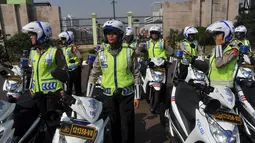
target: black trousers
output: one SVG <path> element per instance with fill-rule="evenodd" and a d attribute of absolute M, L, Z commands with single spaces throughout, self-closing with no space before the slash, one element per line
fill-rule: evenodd
<path fill-rule="evenodd" d="M 134 95 L 126 96 L 117 95 L 111 96 L 105 96 L 104 94 L 103 99 L 104 111 L 107 113 L 110 118 L 111 127 L 112 143 L 134 143 L 134 130 L 135 132 L 134 125 Z"/>
<path fill-rule="evenodd" d="M 77 96 L 81 96 L 82 89 L 81 88 L 81 66 L 78 66 L 75 70 L 71 71 L 69 71 L 70 79 L 68 86 L 68 94 L 71 95 L 72 95 L 72 92 L 73 86 L 74 84 L 75 90 L 75 95 Z"/>

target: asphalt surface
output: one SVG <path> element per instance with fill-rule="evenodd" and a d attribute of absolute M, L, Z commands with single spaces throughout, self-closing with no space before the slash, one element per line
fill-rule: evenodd
<path fill-rule="evenodd" d="M 143 99 L 140 103 L 139 110 L 138 108 L 135 112 L 135 143 L 169 143 L 170 141 L 168 140 L 163 127 L 159 122 L 159 116 L 150 114 L 149 110 L 149 106 L 147 102 L 144 100 Z M 86 90 L 86 79 L 88 75 L 88 68 L 86 65 L 82 70 L 82 91 L 85 92 Z M 4 82 L 4 80 L 1 76 L 0 78 L 0 98 L 1 100 L 5 99 L 5 92 L 2 91 L 2 86 Z"/>

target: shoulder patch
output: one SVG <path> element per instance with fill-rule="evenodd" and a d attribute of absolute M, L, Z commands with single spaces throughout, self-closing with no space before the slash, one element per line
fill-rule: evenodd
<path fill-rule="evenodd" d="M 98 45 L 96 48 L 96 51 L 99 52 L 104 51 L 104 49 L 102 45 Z"/>

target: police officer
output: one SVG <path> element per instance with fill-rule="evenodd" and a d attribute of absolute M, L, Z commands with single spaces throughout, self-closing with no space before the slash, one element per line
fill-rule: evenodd
<path fill-rule="evenodd" d="M 72 88 L 74 84 L 75 90 L 75 95 L 80 96 L 81 96 L 81 64 L 82 62 L 81 55 L 78 49 L 73 43 L 74 39 L 74 35 L 72 31 L 66 31 L 59 34 L 59 37 L 62 42 L 63 45 L 65 45 L 61 48 L 65 56 L 66 62 L 69 69 L 70 81 L 69 79 L 68 90 L 68 94 L 71 95 L 72 93 Z"/>
<path fill-rule="evenodd" d="M 125 34 L 125 29 L 123 23 L 119 21 L 115 20 L 111 20 L 104 23 L 103 27 L 103 31 L 106 41 L 107 42 L 102 44 L 94 63 L 93 68 L 90 74 L 89 78 L 89 82 L 87 88 L 87 96 L 91 96 L 93 89 L 98 77 L 102 74 L 101 86 L 103 87 L 104 101 L 104 107 L 109 115 L 111 120 L 111 124 L 112 134 L 113 143 L 134 143 L 134 109 L 138 108 L 140 96 L 139 91 L 139 83 L 140 85 L 139 72 L 137 66 L 136 59 L 134 55 L 134 50 L 131 48 L 122 46 L 122 40 Z"/>
<path fill-rule="evenodd" d="M 160 38 L 161 32 L 161 28 L 155 25 L 154 25 L 150 27 L 149 31 L 150 39 L 146 42 L 146 46 L 141 48 L 142 44 L 140 44 L 139 49 L 144 51 L 144 48 L 147 49 L 147 55 L 145 55 L 149 58 L 165 58 L 167 61 L 166 50 L 168 50 L 168 47 L 166 47 L 164 40 Z"/>
<path fill-rule="evenodd" d="M 227 87 L 232 88 L 234 84 L 233 83 L 233 76 L 235 68 L 238 58 L 239 54 L 239 50 L 237 45 L 232 45 L 232 41 L 234 36 L 234 26 L 232 22 L 223 20 L 222 21 L 218 21 L 212 24 L 208 27 L 206 31 L 212 33 L 213 33 L 216 46 L 213 51 L 212 55 L 210 58 L 209 73 L 209 77 L 211 81 L 211 85 L 215 86 L 216 85 L 229 86 Z"/>
<path fill-rule="evenodd" d="M 31 42 L 34 47 L 33 52 L 30 52 L 30 58 L 32 62 L 32 85 L 30 90 L 32 98 L 34 99 L 39 110 L 43 116 L 49 110 L 54 109 L 52 110 L 62 109 L 62 105 L 58 104 L 58 99 L 54 100 L 54 99 L 49 102 L 47 95 L 64 95 L 63 88 L 63 82 L 68 82 L 68 75 L 67 68 L 64 56 L 61 51 L 56 48 L 51 46 L 50 41 L 52 34 L 52 29 L 50 23 L 45 22 L 36 21 L 38 22 L 31 22 L 25 25 L 22 29 L 23 32 L 29 35 Z M 35 142 L 51 142 L 54 133 L 55 127 L 51 127 L 53 128 L 48 128 L 48 131 L 43 131 L 42 134 L 47 134 L 51 131 L 50 137 L 40 136 L 43 137 L 39 139 Z"/>
<path fill-rule="evenodd" d="M 255 60 L 253 56 L 254 56 L 253 51 L 252 53 L 251 45 L 248 39 L 246 39 L 247 31 L 246 27 L 243 25 L 241 25 L 235 28 L 235 35 L 234 44 L 238 45 L 239 46 L 244 45 L 249 47 L 249 51 L 248 56 L 250 59 L 252 64 L 255 65 Z"/>
<path fill-rule="evenodd" d="M 245 45 L 250 47 L 250 52 L 252 52 L 251 50 L 251 46 L 249 41 L 250 40 L 246 39 L 247 31 L 246 27 L 243 25 L 241 25 L 235 28 L 235 36 L 234 43 L 235 41 L 237 45 Z"/>
<path fill-rule="evenodd" d="M 139 49 L 138 47 L 137 53 L 139 53 L 143 52 L 144 57 L 151 58 L 164 58 L 167 62 L 167 57 L 166 53 L 169 52 L 170 52 L 170 48 L 166 46 L 165 42 L 164 40 L 160 38 L 161 34 L 161 28 L 155 25 L 154 25 L 150 27 L 149 32 L 150 38 L 147 42 L 146 40 L 146 44 L 139 44 Z M 161 97 L 156 96 L 155 98 L 159 98 L 161 99 L 156 99 L 154 100 L 159 102 L 157 103 L 155 103 L 153 107 L 151 109 L 151 113 L 154 114 L 155 114 L 158 108 L 159 103 L 162 101 L 164 102 L 165 100 L 164 96 L 159 96 Z M 164 86 L 161 91 L 162 91 L 162 95 L 164 95 L 166 94 L 166 90 L 165 86 L 167 85 L 164 85 Z M 146 67 L 146 64 L 142 64 L 141 67 Z M 166 66 L 166 68 L 166 78 L 168 71 Z M 167 81 L 166 82 L 167 84 Z"/>
<path fill-rule="evenodd" d="M 198 45 L 198 41 L 196 39 L 196 35 L 198 32 L 198 31 L 195 27 L 191 26 L 188 26 L 184 28 L 183 34 L 185 38 L 181 41 L 180 42 L 180 48 L 183 52 L 184 50 L 183 59 L 181 60 L 180 69 L 180 73 L 179 78 L 184 79 L 186 78 L 188 71 L 189 62 L 190 63 L 194 64 L 196 57 L 197 59 L 198 54 L 202 55 L 203 51 L 201 47 Z"/>
<path fill-rule="evenodd" d="M 126 34 L 124 38 L 123 45 L 123 47 L 129 47 L 135 50 L 136 48 L 137 50 L 138 45 L 138 41 L 135 40 L 134 35 L 133 29 L 130 27 L 126 27 Z"/>

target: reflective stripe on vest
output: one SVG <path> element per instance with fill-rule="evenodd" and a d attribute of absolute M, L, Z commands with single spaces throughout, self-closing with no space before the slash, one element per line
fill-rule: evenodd
<path fill-rule="evenodd" d="M 110 96 L 112 96 L 116 89 L 121 89 L 121 93 L 123 96 L 130 95 L 134 93 L 134 78 L 133 74 L 130 70 L 132 62 L 132 55 L 134 51 L 130 48 L 124 48 L 119 52 L 117 56 L 112 56 L 108 51 L 109 45 L 106 45 L 106 47 L 104 47 L 104 50 L 99 51 L 99 56 L 100 66 L 102 70 L 102 77 L 101 84 L 104 89 L 104 94 Z"/>
<path fill-rule="evenodd" d="M 213 54 L 211 58 L 210 59 L 210 63 L 209 76 L 212 85 L 219 85 L 226 86 L 230 88 L 232 88 L 234 83 L 233 82 L 234 73 L 236 64 L 238 58 L 235 59 L 231 61 L 227 64 L 222 67 L 218 68 L 216 66 L 215 61 L 215 57 Z M 229 46 L 222 52 L 225 54 L 229 51 L 235 48 L 236 49 L 238 50 L 238 48 Z"/>
<path fill-rule="evenodd" d="M 41 56 L 39 52 L 34 52 L 33 61 L 33 72 L 32 89 L 33 93 L 40 92 L 44 92 L 42 93 L 46 94 L 49 92 L 55 92 L 60 89 L 64 89 L 63 88 L 62 82 L 58 81 L 58 80 L 53 78 L 51 74 L 51 70 L 52 72 L 56 67 L 55 55 L 56 55 L 57 48 L 51 47 L 52 48 L 48 48 Z"/>

